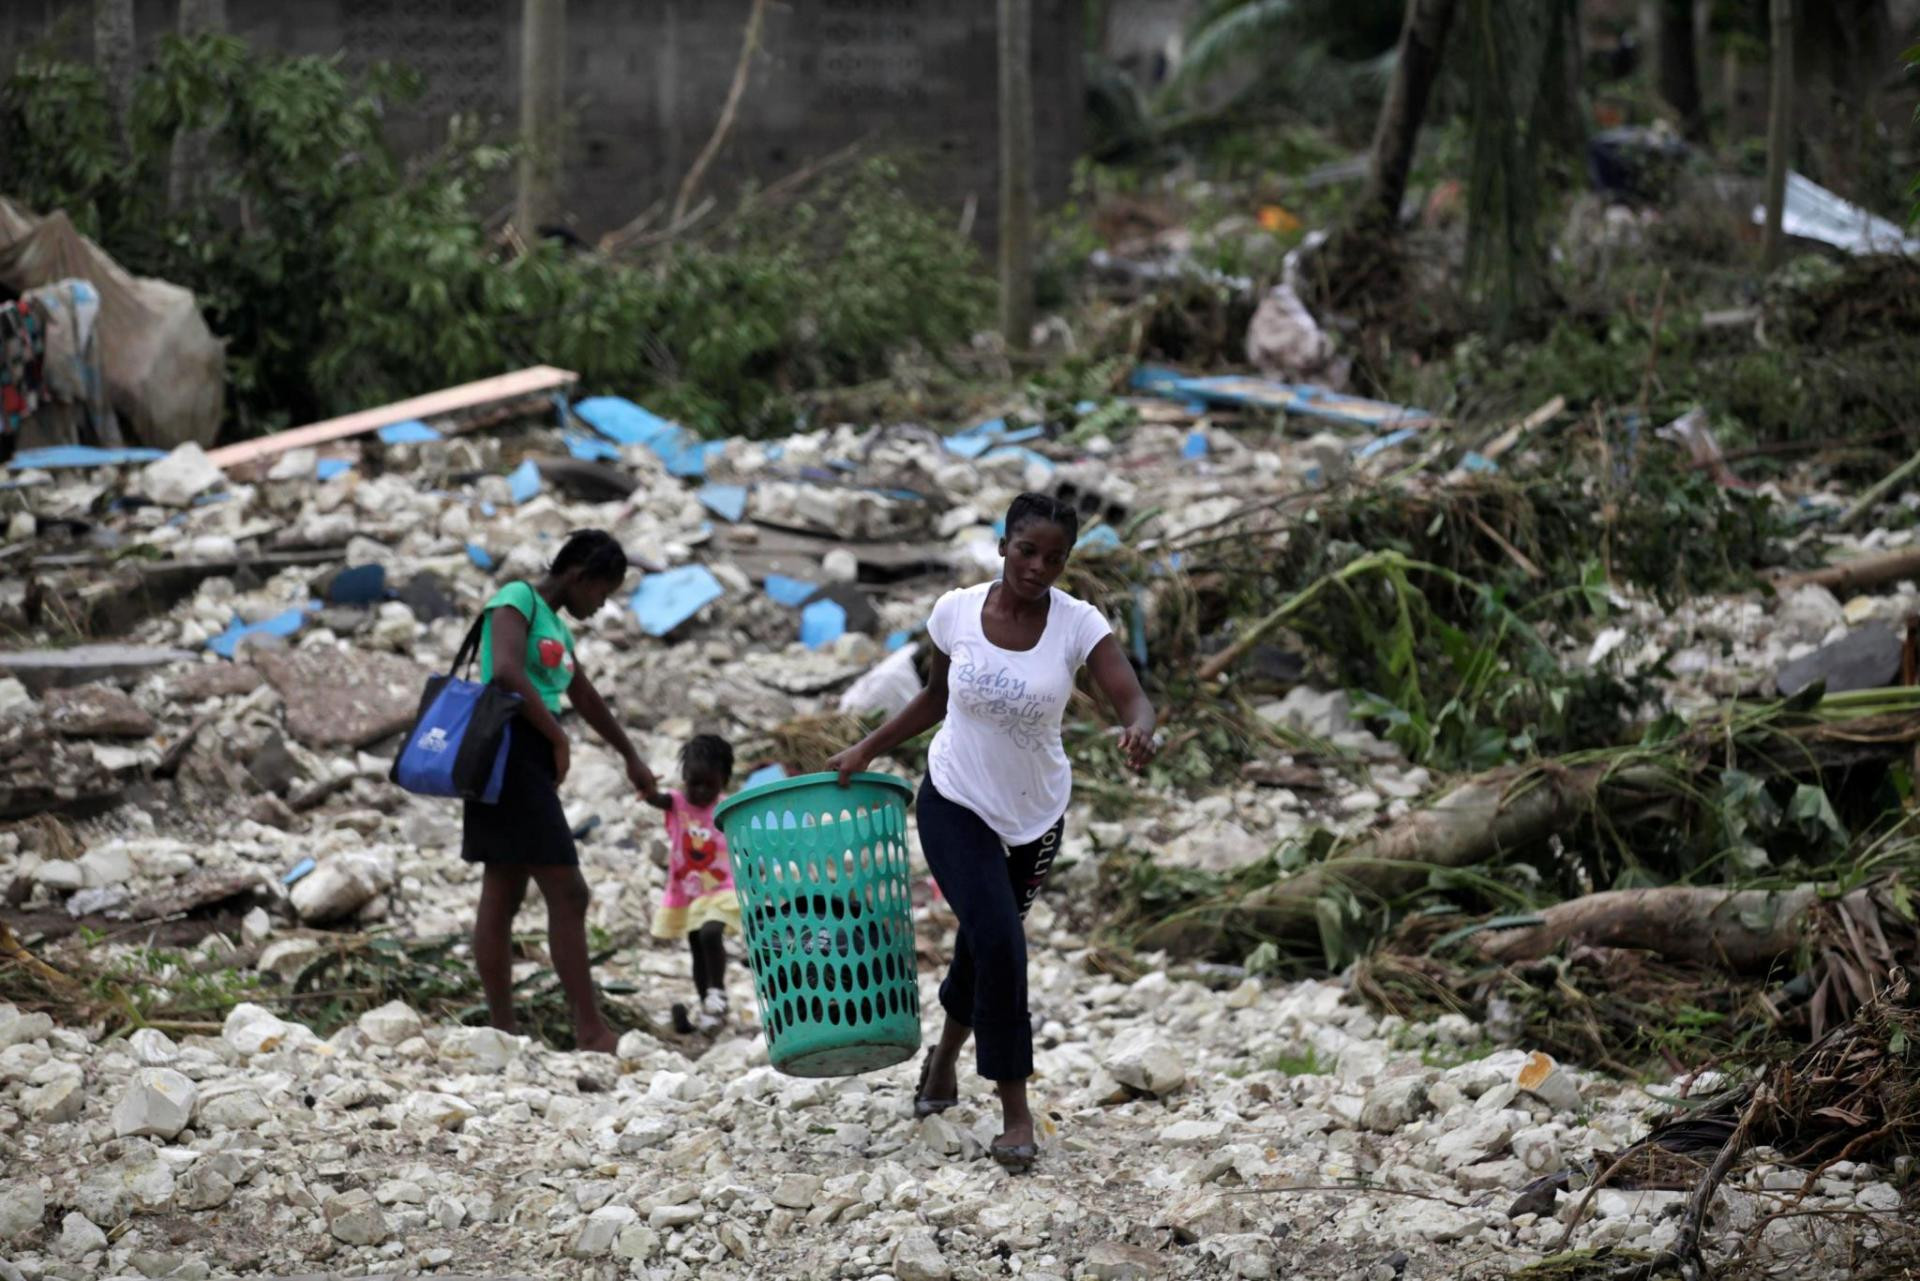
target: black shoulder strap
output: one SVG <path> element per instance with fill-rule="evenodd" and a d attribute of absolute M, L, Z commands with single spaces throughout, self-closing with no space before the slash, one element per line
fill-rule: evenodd
<path fill-rule="evenodd" d="M 489 608 L 483 608 L 474 621 L 459 648 L 449 670 L 450 675 L 458 676 L 463 667 L 470 668 L 477 657 L 483 629 L 489 612 Z"/>

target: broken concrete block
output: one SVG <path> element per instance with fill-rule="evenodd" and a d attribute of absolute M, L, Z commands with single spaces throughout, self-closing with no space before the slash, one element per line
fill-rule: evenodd
<path fill-rule="evenodd" d="M 126 693 L 109 685 L 90 684 L 77 687 L 49 691 L 41 705 L 46 724 L 53 732 L 72 737 L 106 737 L 147 738 L 157 731 L 157 722 Z"/>
<path fill-rule="evenodd" d="M 187 507 L 201 494 L 224 484 L 224 472 L 212 463 L 199 445 L 189 442 L 178 447 L 167 456 L 146 466 L 139 475 L 139 490 L 149 499 L 164 506 Z"/>
<path fill-rule="evenodd" d="M 146 1136 L 170 1140 L 186 1128 L 191 1118 L 198 1093 L 195 1084 L 179 1073 L 167 1068 L 147 1068 L 135 1073 L 113 1114 L 114 1131 L 118 1137 Z"/>
<path fill-rule="evenodd" d="M 394 858 L 384 850 L 372 849 L 335 855 L 295 883 L 290 895 L 290 903 L 302 921 L 309 924 L 323 924 L 348 918 L 367 906 L 395 883 Z"/>
<path fill-rule="evenodd" d="M 338 648 L 322 648 L 287 652 L 262 651 L 254 660 L 265 678 L 284 699 L 287 729 L 300 742 L 312 747 L 363 747 L 406 730 L 415 715 L 428 672 L 417 664 L 393 654 Z"/>
<path fill-rule="evenodd" d="M 258 671 L 250 665 L 234 662 L 217 661 L 193 667 L 177 674 L 169 683 L 170 694 L 177 702 L 198 703 L 211 699 L 244 696 L 259 688 L 263 681 Z"/>

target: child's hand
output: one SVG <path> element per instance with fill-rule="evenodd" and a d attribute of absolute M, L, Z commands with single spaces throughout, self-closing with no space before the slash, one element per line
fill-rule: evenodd
<path fill-rule="evenodd" d="M 656 802 L 659 795 L 657 779 L 638 755 L 634 754 L 627 759 L 626 765 L 627 776 L 639 795 L 650 802 Z"/>
<path fill-rule="evenodd" d="M 1136 772 L 1144 771 L 1156 754 L 1157 746 L 1153 730 L 1139 726 L 1130 726 L 1121 734 L 1118 745 L 1129 764 Z"/>

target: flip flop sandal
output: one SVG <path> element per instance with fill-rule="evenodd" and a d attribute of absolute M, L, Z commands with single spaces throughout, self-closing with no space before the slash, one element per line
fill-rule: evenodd
<path fill-rule="evenodd" d="M 916 1119 L 922 1119 L 939 1114 L 958 1105 L 958 1098 L 939 1099 L 927 1097 L 925 1093 L 932 1066 L 932 1061 L 930 1053 L 923 1062 L 923 1066 L 913 1101 L 913 1113 Z"/>
<path fill-rule="evenodd" d="M 1031 1172 L 1037 1160 L 1038 1150 L 1036 1144 L 1030 1143 L 1010 1145 L 996 1144 L 990 1146 L 989 1151 L 993 1160 L 1011 1174 L 1019 1175 Z"/>

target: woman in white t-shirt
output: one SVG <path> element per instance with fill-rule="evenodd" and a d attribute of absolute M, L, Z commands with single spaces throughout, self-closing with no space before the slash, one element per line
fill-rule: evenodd
<path fill-rule="evenodd" d="M 918 802 L 918 828 L 925 858 L 959 923 L 954 959 L 939 994 L 948 1017 L 941 1038 L 925 1061 L 914 1103 L 916 1116 L 932 1115 L 957 1104 L 957 1059 L 969 1036 L 975 1036 L 978 1071 L 997 1085 L 1005 1128 L 990 1150 L 996 1160 L 1016 1173 L 1031 1168 L 1037 1153 L 1025 1086 L 1033 1066 L 1023 919 L 1056 856 L 1073 777 L 1061 739 L 1061 718 L 1084 664 L 1125 722 L 1119 742 L 1134 769 L 1144 768 L 1153 753 L 1155 712 L 1100 611 L 1056 588 L 1078 534 L 1078 515 L 1071 507 L 1045 495 L 1023 494 L 1009 508 L 1000 549 L 1004 574 L 995 582 L 945 594 L 933 609 L 927 628 L 934 650 L 927 685 L 898 715 L 828 763 L 843 780 L 898 746 L 938 724 Z"/>

